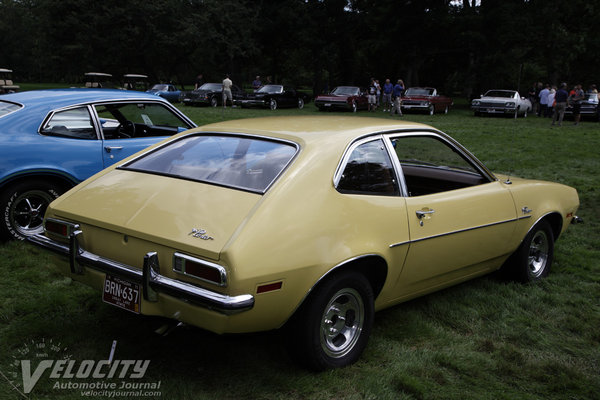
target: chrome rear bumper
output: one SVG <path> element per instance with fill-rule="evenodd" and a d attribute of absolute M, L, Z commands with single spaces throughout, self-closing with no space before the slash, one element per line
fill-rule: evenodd
<path fill-rule="evenodd" d="M 254 304 L 254 297 L 249 294 L 230 296 L 215 292 L 181 281 L 169 278 L 160 274 L 157 252 L 148 252 L 145 256 L 142 270 L 89 252 L 81 248 L 78 241 L 81 231 L 77 230 L 70 235 L 70 241 L 69 246 L 51 239 L 42 234 L 38 234 L 27 238 L 30 243 L 69 258 L 71 274 L 79 275 L 83 274 L 86 267 L 118 277 L 141 285 L 145 301 L 158 302 L 158 293 L 163 293 L 184 301 L 199 305 L 226 314 L 233 314 L 251 309 Z"/>

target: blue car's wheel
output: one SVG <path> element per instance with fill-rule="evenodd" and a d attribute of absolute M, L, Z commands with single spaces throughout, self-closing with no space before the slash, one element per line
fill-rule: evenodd
<path fill-rule="evenodd" d="M 23 239 L 43 231 L 43 220 L 46 209 L 49 204 L 61 194 L 62 190 L 52 184 L 39 180 L 27 181 L 5 189 L 0 198 L 0 210 L 2 217 L 0 227 L 0 237 L 5 240 L 12 239 Z"/>

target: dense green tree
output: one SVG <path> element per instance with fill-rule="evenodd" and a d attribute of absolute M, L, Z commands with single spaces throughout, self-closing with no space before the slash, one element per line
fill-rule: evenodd
<path fill-rule="evenodd" d="M 109 72 L 117 76 L 126 73 L 147 73 L 154 80 L 190 83 L 200 71 L 210 80 L 220 80 L 228 72 L 236 83 L 249 83 L 255 75 L 271 76 L 274 81 L 310 87 L 315 93 L 340 84 L 366 85 L 370 77 L 397 79 L 402 77 L 408 85 L 434 85 L 444 91 L 474 96 L 491 87 L 524 89 L 534 81 L 594 83 L 597 78 L 596 56 L 600 48 L 595 22 L 600 12 L 600 4 L 586 0 L 371 0 L 171 0 L 0 0 L 0 67 L 12 68 L 20 80 L 76 82 L 87 71 Z"/>

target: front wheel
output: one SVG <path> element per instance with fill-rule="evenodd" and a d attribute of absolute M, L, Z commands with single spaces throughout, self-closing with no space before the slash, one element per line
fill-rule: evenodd
<path fill-rule="evenodd" d="M 15 185 L 6 189 L 0 198 L 0 210 L 2 213 L 2 220 L 0 226 L 0 238 L 5 240 L 12 239 L 22 240 L 29 236 L 34 235 L 43 231 L 43 220 L 46 209 L 50 203 L 62 193 L 61 189 L 51 184 L 42 181 L 34 180 L 36 181 L 25 182 Z"/>
<path fill-rule="evenodd" d="M 354 113 L 356 113 L 358 109 L 356 102 L 356 101 L 353 100 L 351 104 L 351 111 Z"/>
<path fill-rule="evenodd" d="M 435 108 L 433 104 L 430 104 L 428 110 L 428 114 L 431 116 L 433 116 L 435 112 Z"/>
<path fill-rule="evenodd" d="M 270 109 L 272 110 L 276 110 L 278 105 L 276 100 L 275 99 L 271 99 L 269 105 Z"/>
<path fill-rule="evenodd" d="M 210 100 L 210 106 L 213 107 L 217 107 L 218 105 L 218 100 L 216 96 L 213 96 Z"/>
<path fill-rule="evenodd" d="M 290 327 L 290 349 L 293 355 L 303 364 L 314 370 L 320 371 L 328 369 L 347 366 L 357 361 L 367 344 L 374 318 L 374 295 L 369 282 L 361 273 L 351 271 L 339 274 L 329 278 L 314 291 L 294 317 Z"/>
<path fill-rule="evenodd" d="M 302 109 L 304 108 L 304 104 L 305 104 L 303 99 L 302 98 L 298 98 L 298 102 L 297 103 L 298 109 Z"/>
<path fill-rule="evenodd" d="M 551 265 L 553 260 L 554 242 L 554 236 L 550 225 L 547 221 L 543 220 L 535 225 L 529 232 L 515 253 L 507 261 L 507 272 L 509 272 L 511 278 L 524 283 L 534 282 L 544 278 L 549 274 Z"/>

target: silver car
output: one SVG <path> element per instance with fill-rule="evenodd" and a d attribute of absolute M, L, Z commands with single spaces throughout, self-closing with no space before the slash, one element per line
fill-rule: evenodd
<path fill-rule="evenodd" d="M 519 116 L 527 117 L 527 113 L 532 110 L 532 104 L 528 99 L 521 97 L 517 91 L 509 90 L 490 90 L 478 99 L 474 99 L 471 104 L 471 108 L 476 116 L 483 114 L 504 114 L 514 115 L 515 118 Z"/>

